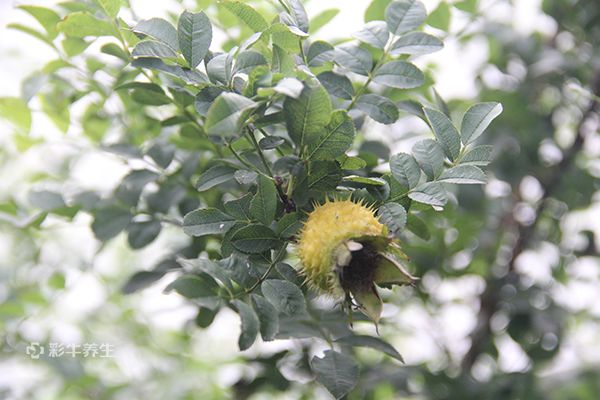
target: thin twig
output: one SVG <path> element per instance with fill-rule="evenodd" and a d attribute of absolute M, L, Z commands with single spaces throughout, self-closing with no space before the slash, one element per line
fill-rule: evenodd
<path fill-rule="evenodd" d="M 238 293 L 231 298 L 232 300 L 252 293 L 270 274 L 277 263 L 281 262 L 281 258 L 285 252 L 288 246 L 283 246 L 277 253 L 267 269 L 255 283 L 247 289 L 243 291 Z"/>

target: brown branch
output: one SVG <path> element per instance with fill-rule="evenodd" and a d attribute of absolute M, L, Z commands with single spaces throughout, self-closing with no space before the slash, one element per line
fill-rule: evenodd
<path fill-rule="evenodd" d="M 480 298 L 480 307 L 477 325 L 471 335 L 471 347 L 463 359 L 462 366 L 464 371 L 470 370 L 480 354 L 484 352 L 485 348 L 490 342 L 492 334 L 490 323 L 491 319 L 500 306 L 500 290 L 505 284 L 517 281 L 519 277 L 515 269 L 516 260 L 531 244 L 535 237 L 536 230 L 541 217 L 549 204 L 548 200 L 554 195 L 562 183 L 563 173 L 573 165 L 577 156 L 582 150 L 585 139 L 585 132 L 584 125 L 591 116 L 600 110 L 600 103 L 593 98 L 587 109 L 579 122 L 577 129 L 577 135 L 571 147 L 565 152 L 562 160 L 554 168 L 548 179 L 540 180 L 544 193 L 542 198 L 539 202 L 536 211 L 536 217 L 532 223 L 526 226 L 518 223 L 514 218 L 513 209 L 509 210 L 507 217 L 511 225 L 517 225 L 516 239 L 512 247 L 511 257 L 508 263 L 508 273 L 500 278 L 489 278 L 485 289 Z M 592 90 L 595 96 L 600 96 L 600 71 L 595 74 Z"/>

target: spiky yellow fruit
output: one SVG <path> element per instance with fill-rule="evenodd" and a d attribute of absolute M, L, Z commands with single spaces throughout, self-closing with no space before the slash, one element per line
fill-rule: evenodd
<path fill-rule="evenodd" d="M 338 296 L 340 286 L 337 282 L 332 266 L 335 250 L 345 241 L 365 236 L 384 236 L 388 233 L 386 227 L 377 220 L 372 209 L 360 204 L 347 200 L 335 200 L 316 207 L 310 214 L 301 232 L 298 247 L 298 252 L 302 265 L 302 270 L 309 283 L 326 293 Z"/>
<path fill-rule="evenodd" d="M 387 227 L 379 222 L 372 208 L 349 200 L 335 200 L 316 207 L 309 215 L 300 234 L 297 249 L 301 261 L 302 271 L 308 283 L 321 292 L 336 298 L 344 299 L 348 308 L 355 301 L 358 308 L 377 323 L 383 306 L 375 285 L 388 287 L 394 284 L 410 284 L 415 280 L 402 266 L 396 257 L 405 258 L 398 245 L 389 237 Z"/>

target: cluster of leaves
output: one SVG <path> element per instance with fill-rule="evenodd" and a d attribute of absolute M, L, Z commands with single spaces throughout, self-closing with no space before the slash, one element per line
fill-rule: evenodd
<path fill-rule="evenodd" d="M 503 108 L 496 102 L 479 103 L 467 109 L 458 128 L 453 122 L 447 106 L 432 88 L 432 79 L 408 60 L 443 48 L 440 39 L 419 30 L 428 18 L 423 4 L 419 0 L 374 1 L 367 11 L 366 25 L 350 38 L 334 43 L 313 39 L 313 34 L 337 13 L 331 9 L 310 20 L 300 0 L 282 0 L 277 8 L 256 9 L 241 1 L 222 0 L 214 11 L 219 24 L 231 17 L 240 28 L 239 38 L 230 37 L 221 53 L 213 43 L 213 24 L 205 12 L 182 12 L 175 25 L 156 17 L 129 25 L 119 17 L 122 5 L 120 0 L 61 3 L 56 10 L 35 6 L 19 6 L 37 20 L 45 31 L 12 25 L 51 46 L 60 57 L 25 82 L 23 98 L 5 98 L 0 101 L 0 113 L 16 125 L 18 142 L 23 150 L 36 142 L 26 134 L 32 124 L 28 102 L 37 97 L 45 114 L 63 132 L 73 128 L 70 105 L 78 103 L 86 105 L 80 120 L 83 134 L 91 141 L 128 161 L 136 160 L 147 167 L 131 170 L 108 198 L 86 190 L 68 199 L 59 192 L 33 192 L 32 203 L 42 210 L 35 218 L 20 219 L 16 209 L 5 209 L 20 226 L 39 226 L 48 212 L 71 219 L 80 210 L 93 214 L 92 231 L 104 243 L 125 230 L 131 248 L 140 249 L 156 240 L 166 222 L 181 226 L 194 239 L 149 271 L 136 272 L 123 288 L 127 294 L 146 287 L 174 269 L 182 274 L 167 287 L 198 305 L 197 325 L 208 327 L 221 307 L 230 307 L 241 316 L 240 350 L 248 349 L 259 335 L 264 339 L 317 337 L 329 343 L 332 349 L 309 363 L 318 381 L 339 399 L 355 387 L 359 367 L 350 355 L 354 346 L 371 347 L 400 360 L 400 355 L 380 338 L 352 334 L 340 312 L 319 309 L 289 262 L 289 248 L 312 205 L 334 196 L 361 199 L 377 208 L 380 219 L 398 237 L 409 238 L 409 232 L 426 239 L 430 234 L 419 214 L 429 209 L 442 209 L 449 199 L 445 184 L 483 184 L 486 178 L 481 168 L 490 162 L 492 147 L 473 144 Z M 391 154 L 387 143 L 367 139 L 370 129 L 395 123 L 402 113 L 416 116 L 432 129 L 433 137 L 416 142 L 411 153 Z M 101 55 L 84 51 L 101 36 Z M 73 85 L 68 74 L 84 74 L 85 86 Z M 101 72 L 111 76 L 108 84 L 96 78 Z M 117 100 L 121 106 L 113 112 L 107 103 Z M 380 172 L 388 161 L 390 172 Z M 110 121 L 122 127 L 115 132 Z"/>

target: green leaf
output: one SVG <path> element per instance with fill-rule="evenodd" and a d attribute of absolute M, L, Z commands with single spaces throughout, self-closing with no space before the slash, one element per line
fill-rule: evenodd
<path fill-rule="evenodd" d="M 82 38 L 68 36 L 63 39 L 61 43 L 66 55 L 69 57 L 74 57 L 82 53 L 94 42 L 90 40 L 89 41 Z M 98 62 L 98 60 L 92 59 L 87 59 L 89 72 L 94 72 L 94 70 L 99 70 L 103 65 Z"/>
<path fill-rule="evenodd" d="M 306 313 L 306 304 L 304 296 L 301 290 L 294 284 L 286 280 L 272 279 L 267 279 L 261 285 L 261 290 L 265 298 L 280 312 L 290 316 L 294 316 L 301 315 Z"/>
<path fill-rule="evenodd" d="M 249 254 L 259 254 L 276 247 L 279 242 L 277 237 L 273 231 L 264 225 L 258 224 L 250 224 L 234 232 L 230 239 L 233 246 L 241 252 Z"/>
<path fill-rule="evenodd" d="M 148 287 L 154 283 L 159 280 L 165 275 L 166 271 L 139 271 L 134 274 L 130 277 L 120 291 L 124 294 L 131 294 L 138 291 Z"/>
<path fill-rule="evenodd" d="M 420 169 L 414 157 L 411 155 L 404 153 L 400 153 L 391 157 L 390 162 L 390 167 L 392 175 L 395 179 L 403 185 L 409 188 L 413 188 L 418 185 L 421 175 Z"/>
<path fill-rule="evenodd" d="M 330 98 L 325 89 L 318 83 L 312 81 L 306 83 L 301 95 L 296 99 L 289 97 L 284 101 L 284 116 L 290 137 L 302 151 L 305 146 L 313 141 L 319 136 L 329 121 L 332 109 Z"/>
<path fill-rule="evenodd" d="M 293 155 L 285 156 L 279 158 L 274 162 L 273 169 L 275 173 L 280 174 L 284 174 L 291 173 L 296 176 L 300 175 L 300 170 L 302 169 L 304 164 L 302 162 L 297 156 Z"/>
<path fill-rule="evenodd" d="M 200 307 L 197 315 L 194 321 L 197 326 L 201 328 L 206 328 L 210 326 L 214 320 L 217 313 L 217 311 L 204 307 Z"/>
<path fill-rule="evenodd" d="M 432 53 L 441 50 L 443 47 L 443 42 L 436 37 L 422 32 L 411 32 L 402 36 L 393 43 L 391 47 L 390 53 L 392 56 L 396 56 L 404 54 L 413 55 L 420 55 Z"/>
<path fill-rule="evenodd" d="M 288 52 L 284 49 L 280 47 L 276 44 L 273 44 L 272 61 L 272 71 L 284 74 L 289 74 L 293 72 L 296 66 L 294 60 Z"/>
<path fill-rule="evenodd" d="M 174 26 L 164 19 L 158 18 L 153 18 L 148 20 L 144 20 L 140 22 L 133 28 L 133 32 L 149 36 L 167 45 L 174 51 L 179 51 L 178 33 Z"/>
<path fill-rule="evenodd" d="M 385 12 L 385 19 L 388 25 L 390 32 L 396 35 L 401 35 L 401 34 L 414 29 L 421 25 L 425 20 L 427 16 L 425 6 L 418 0 L 395 0 L 387 8 Z"/>
<path fill-rule="evenodd" d="M 251 217 L 249 209 L 252 196 L 251 192 L 237 199 L 231 200 L 224 203 L 224 208 L 227 213 L 232 216 L 238 220 L 242 221 L 246 220 L 247 221 L 251 220 Z"/>
<path fill-rule="evenodd" d="M 430 239 L 431 235 L 427 226 L 424 221 L 415 215 L 411 213 L 408 218 L 407 225 L 407 229 L 409 230 L 417 236 L 426 241 Z"/>
<path fill-rule="evenodd" d="M 208 76 L 210 80 L 216 83 L 221 83 L 226 86 L 229 86 L 230 84 L 233 72 L 233 59 L 231 55 L 227 53 L 222 53 L 214 56 L 207 64 L 206 68 Z"/>
<path fill-rule="evenodd" d="M 303 32 L 308 33 L 309 31 L 309 21 L 307 13 L 301 1 L 299 0 L 284 0 L 287 4 L 290 12 L 294 20 L 296 26 Z"/>
<path fill-rule="evenodd" d="M 325 128 L 324 134 L 316 141 L 309 145 L 307 153 L 307 159 L 322 160 L 331 160 L 345 153 L 351 146 L 356 133 L 354 125 L 351 118 L 345 110 L 336 110 L 331 115 L 331 119 L 329 123 Z"/>
<path fill-rule="evenodd" d="M 452 161 L 453 161 L 459 156 L 461 147 L 460 135 L 450 119 L 442 112 L 428 108 L 424 108 L 425 114 L 429 122 L 436 137 L 442 146 L 447 157 Z"/>
<path fill-rule="evenodd" d="M 353 34 L 353 37 L 359 40 L 364 43 L 368 44 L 374 47 L 379 49 L 383 49 L 386 45 L 389 37 L 389 33 L 387 25 L 384 21 L 371 21 L 364 25 L 361 30 Z"/>
<path fill-rule="evenodd" d="M 165 58 L 177 58 L 177 53 L 173 49 L 165 44 L 158 41 L 150 40 L 147 40 L 139 42 L 132 51 L 132 57 L 142 57 Z"/>
<path fill-rule="evenodd" d="M 372 154 L 378 158 L 386 160 L 390 157 L 390 150 L 388 145 L 380 141 L 374 140 L 365 140 L 361 145 L 359 149 L 359 154 L 364 153 L 365 155 Z"/>
<path fill-rule="evenodd" d="M 475 13 L 477 10 L 478 0 L 463 0 L 453 4 L 456 9 L 470 13 Z"/>
<path fill-rule="evenodd" d="M 33 191 L 29 193 L 28 198 L 29 202 L 32 207 L 39 208 L 44 211 L 48 211 L 61 208 L 66 206 L 65 201 L 61 193 L 45 190 L 38 191 Z"/>
<path fill-rule="evenodd" d="M 74 12 L 64 17 L 62 21 L 58 23 L 57 28 L 67 36 L 83 38 L 89 36 L 110 36 L 115 35 L 116 31 L 112 24 L 104 20 L 99 19 L 86 12 Z"/>
<path fill-rule="evenodd" d="M 327 24 L 334 18 L 338 15 L 340 9 L 326 9 L 310 19 L 310 30 L 312 34 L 316 33 L 320 29 Z"/>
<path fill-rule="evenodd" d="M 253 217 L 264 225 L 269 225 L 274 220 L 277 207 L 277 190 L 272 180 L 262 175 L 258 177 L 257 191 L 250 204 L 250 212 Z"/>
<path fill-rule="evenodd" d="M 183 68 L 179 66 L 166 64 L 162 60 L 154 58 L 137 58 L 131 62 L 132 67 L 147 68 L 162 71 L 182 79 L 187 83 L 196 84 L 205 84 L 208 80 L 204 74 L 196 70 L 192 70 L 188 68 Z"/>
<path fill-rule="evenodd" d="M 212 27 L 208 18 L 204 12 L 192 13 L 185 11 L 179 17 L 177 30 L 179 47 L 182 54 L 192 69 L 196 68 L 205 57 L 212 41 Z"/>
<path fill-rule="evenodd" d="M 7 25 L 7 28 L 14 29 L 34 37 L 50 46 L 52 46 L 52 41 L 45 36 L 44 34 L 36 30 L 24 25 L 16 23 L 11 23 Z"/>
<path fill-rule="evenodd" d="M 272 304 L 262 296 L 255 294 L 251 295 L 252 304 L 260 322 L 260 330 L 261 336 L 264 341 L 273 341 L 279 330 L 279 319 L 278 312 Z"/>
<path fill-rule="evenodd" d="M 402 206 L 397 203 L 386 203 L 379 207 L 378 212 L 379 220 L 390 229 L 390 232 L 396 236 L 403 230 L 406 224 L 407 218 L 407 212 Z"/>
<path fill-rule="evenodd" d="M 208 134 L 225 137 L 233 137 L 238 136 L 246 119 L 249 111 L 256 106 L 255 102 L 241 95 L 233 93 L 222 93 L 214 102 L 208 110 L 205 124 L 205 128 Z"/>
<path fill-rule="evenodd" d="M 247 4 L 239 1 L 230 1 L 226 0 L 219 3 L 220 4 L 246 24 L 247 26 L 255 32 L 261 32 L 266 30 L 269 26 L 267 22 L 260 13 L 255 10 Z"/>
<path fill-rule="evenodd" d="M 149 90 L 143 89 L 134 89 L 131 93 L 131 98 L 135 101 L 143 105 L 158 106 L 162 105 L 171 104 L 171 99 L 162 92 L 162 88 L 160 91 Z"/>
<path fill-rule="evenodd" d="M 16 7 L 26 12 L 32 16 L 40 23 L 47 33 L 49 39 L 52 40 L 56 38 L 58 34 L 58 31 L 56 26 L 61 20 L 60 16 L 54 11 L 50 9 L 42 7 L 37 6 L 25 5 L 20 5 Z"/>
<path fill-rule="evenodd" d="M 359 377 L 359 368 L 353 358 L 333 350 L 325 350 L 324 357 L 320 358 L 316 356 L 312 358 L 310 363 L 312 371 L 315 373 L 317 381 L 325 386 L 330 393 L 337 399 L 341 399 L 353 389 L 357 382 Z"/>
<path fill-rule="evenodd" d="M 346 76 L 340 75 L 330 71 L 321 72 L 317 77 L 325 89 L 332 95 L 341 98 L 349 100 L 353 99 L 354 93 L 354 89 L 350 80 Z"/>
<path fill-rule="evenodd" d="M 343 179 L 344 182 L 352 182 L 361 184 L 365 185 L 376 186 L 383 186 L 387 183 L 386 182 L 385 180 L 381 178 L 371 177 L 366 177 L 354 175 L 348 175 L 350 176 L 345 176 Z"/>
<path fill-rule="evenodd" d="M 399 113 L 397 108 L 394 103 L 387 98 L 376 94 L 367 94 L 360 96 L 355 105 L 356 108 L 364 112 L 376 121 L 385 124 L 392 124 L 398 119 Z"/>
<path fill-rule="evenodd" d="M 234 300 L 233 303 L 239 313 L 241 321 L 241 333 L 238 342 L 239 347 L 241 351 L 248 349 L 254 342 L 258 333 L 260 323 L 258 317 L 252 308 L 245 303 L 239 300 Z"/>
<path fill-rule="evenodd" d="M 431 13 L 427 19 L 427 24 L 433 27 L 441 30 L 448 31 L 450 23 L 451 14 L 450 11 L 450 6 L 444 1 L 442 1 L 435 10 Z"/>
<path fill-rule="evenodd" d="M 162 225 L 160 221 L 152 220 L 151 221 L 135 222 L 131 223 L 127 228 L 128 236 L 128 243 L 132 249 L 140 249 L 154 241 L 159 234 L 162 228 Z"/>
<path fill-rule="evenodd" d="M 358 157 L 344 157 L 342 162 L 341 160 L 341 168 L 344 170 L 356 170 L 364 168 L 366 166 L 366 162 L 362 159 Z"/>
<path fill-rule="evenodd" d="M 210 275 L 212 278 L 217 280 L 230 289 L 233 289 L 229 271 L 225 269 L 215 261 L 200 257 L 193 259 L 185 259 L 179 257 L 177 260 L 177 264 L 181 266 L 187 273 L 197 274 L 202 273 Z"/>
<path fill-rule="evenodd" d="M 424 75 L 417 67 L 410 63 L 405 61 L 391 61 L 384 64 L 375 71 L 373 78 L 374 82 L 387 86 L 400 89 L 405 89 L 414 88 L 422 85 L 424 81 Z"/>
<path fill-rule="evenodd" d="M 275 92 L 280 93 L 293 98 L 298 98 L 301 94 L 304 87 L 302 82 L 295 78 L 284 78 L 279 81 L 275 87 L 273 88 Z"/>
<path fill-rule="evenodd" d="M 365 22 L 376 20 L 385 20 L 385 11 L 392 0 L 372 0 L 367 8 L 365 12 L 364 19 Z"/>
<path fill-rule="evenodd" d="M 205 117 L 210 107 L 216 99 L 223 91 L 222 89 L 215 87 L 211 86 L 207 86 L 201 90 L 196 94 L 195 101 L 194 105 L 196 110 L 200 115 Z"/>
<path fill-rule="evenodd" d="M 308 190 L 321 191 L 327 191 L 334 190 L 340 182 L 342 178 L 342 173 L 338 163 L 334 161 L 320 160 L 311 162 L 310 167 L 311 168 L 310 173 L 307 178 L 308 186 Z"/>
<path fill-rule="evenodd" d="M 443 171 L 444 155 L 444 151 L 437 141 L 430 139 L 426 139 L 415 144 L 412 149 L 413 155 L 422 169 L 428 177 L 429 179 L 433 179 L 438 176 Z"/>
<path fill-rule="evenodd" d="M 415 201 L 426 204 L 434 206 L 440 207 L 445 205 L 447 201 L 447 195 L 441 183 L 437 182 L 425 182 L 414 189 L 408 194 L 409 198 Z"/>
<path fill-rule="evenodd" d="M 277 223 L 276 231 L 279 236 L 283 238 L 290 238 L 295 235 L 299 231 L 302 226 L 302 223 L 297 212 L 293 212 L 285 214 Z"/>
<path fill-rule="evenodd" d="M 356 347 L 368 347 L 379 351 L 392 357 L 401 362 L 404 362 L 403 358 L 397 350 L 392 346 L 388 343 L 378 338 L 372 336 L 360 335 L 350 335 L 336 340 L 337 344 L 338 343 L 344 344 Z"/>
<path fill-rule="evenodd" d="M 32 121 L 31 113 L 26 103 L 21 98 L 13 97 L 2 97 L 0 100 L 0 117 L 8 121 L 24 133 L 29 133 Z"/>
<path fill-rule="evenodd" d="M 242 94 L 249 97 L 257 95 L 262 96 L 266 91 L 269 92 L 266 97 L 271 97 L 272 93 L 275 89 L 272 87 L 267 87 L 273 84 L 272 80 L 273 76 L 268 64 L 258 65 L 249 70 L 247 77 L 236 76 L 236 78 L 232 83 L 233 89 L 242 90 Z M 269 117 L 264 115 L 257 118 L 257 125 L 262 127 L 261 123 Z M 262 117 L 263 121 L 258 122 Z M 277 115 L 281 114 L 275 113 Z"/>
<path fill-rule="evenodd" d="M 314 42 L 310 45 L 306 54 L 306 59 L 308 67 L 316 67 L 320 66 L 329 61 L 333 61 L 335 52 L 334 47 L 330 44 L 321 40 L 319 40 Z"/>
<path fill-rule="evenodd" d="M 264 34 L 263 36 L 271 35 L 272 44 L 282 49 L 289 53 L 295 53 L 299 52 L 299 45 L 301 38 L 307 36 L 299 28 L 292 31 L 293 27 L 290 27 L 281 23 L 273 23 Z"/>
<path fill-rule="evenodd" d="M 126 83 L 122 85 L 117 86 L 114 88 L 115 90 L 136 89 L 141 89 L 158 93 L 164 94 L 164 91 L 160 85 L 154 83 L 144 82 L 132 81 Z"/>
<path fill-rule="evenodd" d="M 242 185 L 246 185 L 255 182 L 259 174 L 253 171 L 243 170 L 238 170 L 234 172 L 234 177 L 237 182 Z"/>
<path fill-rule="evenodd" d="M 256 51 L 250 50 L 245 50 L 247 51 L 242 51 L 238 54 L 233 74 L 242 73 L 248 74 L 256 67 L 262 65 L 267 65 L 268 63 L 265 57 L 260 53 Z"/>
<path fill-rule="evenodd" d="M 450 118 L 450 113 L 449 108 L 445 100 L 443 99 L 435 88 L 432 88 L 433 96 L 438 110 L 440 110 L 443 114 L 449 118 Z"/>
<path fill-rule="evenodd" d="M 192 236 L 201 236 L 215 234 L 224 234 L 235 224 L 235 220 L 230 216 L 214 208 L 207 208 L 203 209 L 197 209 L 185 215 L 183 219 L 183 232 Z"/>
<path fill-rule="evenodd" d="M 173 159 L 176 150 L 175 146 L 167 143 L 163 141 L 156 141 L 145 153 L 150 157 L 160 166 L 165 169 L 169 166 Z"/>
<path fill-rule="evenodd" d="M 448 169 L 442 173 L 438 180 L 442 182 L 452 183 L 459 184 L 486 184 L 487 179 L 484 173 L 481 169 L 476 166 L 472 165 L 459 165 L 452 168 Z"/>
<path fill-rule="evenodd" d="M 293 283 L 298 286 L 302 285 L 302 278 L 296 269 L 290 265 L 281 261 L 280 263 L 277 263 L 276 268 L 277 272 L 286 280 Z"/>
<path fill-rule="evenodd" d="M 67 132 L 70 126 L 70 110 L 67 104 L 67 100 L 58 98 L 57 99 L 56 92 L 45 94 L 47 93 L 40 94 L 39 98 L 43 111 L 58 128 L 65 133 Z"/>
<path fill-rule="evenodd" d="M 467 152 L 460 160 L 460 165 L 468 165 L 485 166 L 489 164 L 492 160 L 492 154 L 493 146 L 489 145 L 482 145 L 474 147 Z"/>
<path fill-rule="evenodd" d="M 120 9 L 121 4 L 121 0 L 96 0 L 106 13 L 108 17 L 114 18 L 116 17 Z"/>
<path fill-rule="evenodd" d="M 404 100 L 396 103 L 399 110 L 401 110 L 418 117 L 427 123 L 427 120 L 423 111 L 423 105 L 417 101 L 411 100 Z"/>
<path fill-rule="evenodd" d="M 264 150 L 269 150 L 274 149 L 280 146 L 285 143 L 285 139 L 281 137 L 275 136 L 266 136 L 268 137 L 263 137 L 259 142 L 259 147 Z"/>
<path fill-rule="evenodd" d="M 334 55 L 335 61 L 336 63 L 345 68 L 360 75 L 368 76 L 373 66 L 373 60 L 371 54 L 366 50 L 353 43 L 347 43 L 336 47 Z"/>
<path fill-rule="evenodd" d="M 140 196 L 144 188 L 147 184 L 156 180 L 159 176 L 157 173 L 144 169 L 134 170 L 124 177 L 117 189 L 115 193 L 115 197 L 122 202 L 130 206 L 136 206 Z"/>
<path fill-rule="evenodd" d="M 183 275 L 168 285 L 164 290 L 165 294 L 174 291 L 183 296 L 192 299 L 209 298 L 216 297 L 218 286 L 213 280 L 208 277 L 202 277 L 195 275 Z"/>
<path fill-rule="evenodd" d="M 503 110 L 501 103 L 491 102 L 486 103 L 478 103 L 469 108 L 465 114 L 461 126 L 461 135 L 462 141 L 465 145 L 477 139 L 497 116 L 500 115 Z"/>
<path fill-rule="evenodd" d="M 352 35 L 357 39 L 364 43 L 369 44 L 374 47 L 379 49 L 383 49 L 387 44 L 387 42 L 390 36 L 386 23 L 382 21 L 371 21 L 364 25 L 362 29 Z"/>
<path fill-rule="evenodd" d="M 167 213 L 171 207 L 180 204 L 186 194 L 186 188 L 180 185 L 173 183 L 168 184 L 163 184 L 158 191 L 148 195 L 144 198 L 151 210 L 156 212 Z"/>
<path fill-rule="evenodd" d="M 109 208 L 104 208 L 97 211 L 94 216 L 94 220 L 91 226 L 93 233 L 97 239 L 104 242 L 116 236 L 128 226 L 132 217 L 128 211 L 117 207 L 107 207 Z"/>

